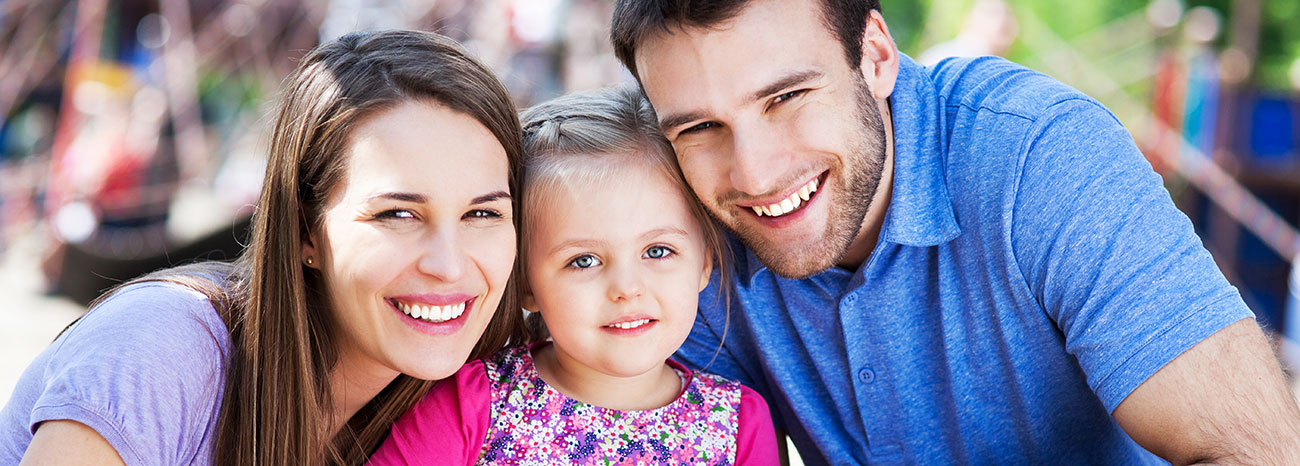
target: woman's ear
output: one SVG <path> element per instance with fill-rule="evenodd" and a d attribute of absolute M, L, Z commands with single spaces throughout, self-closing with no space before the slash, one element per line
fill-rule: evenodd
<path fill-rule="evenodd" d="M 317 241 L 313 234 L 309 232 L 302 235 L 301 246 L 301 255 L 303 264 L 314 269 L 319 269 L 321 260 L 316 247 Z"/>

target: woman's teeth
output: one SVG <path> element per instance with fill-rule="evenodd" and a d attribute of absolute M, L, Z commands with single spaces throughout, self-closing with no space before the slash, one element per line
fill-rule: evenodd
<path fill-rule="evenodd" d="M 778 217 L 792 212 L 800 207 L 818 188 L 818 178 L 814 179 L 786 198 L 777 203 L 772 204 L 765 206 L 751 206 L 757 215 L 761 216 Z"/>
<path fill-rule="evenodd" d="M 396 302 L 396 306 L 404 313 L 411 317 L 437 323 L 443 322 L 457 318 L 464 312 L 467 302 L 444 306 L 421 305 Z"/>
<path fill-rule="evenodd" d="M 630 329 L 637 328 L 645 324 L 649 323 L 652 319 L 641 319 L 639 320 L 631 321 L 607 325 L 607 327 L 623 329 Z"/>

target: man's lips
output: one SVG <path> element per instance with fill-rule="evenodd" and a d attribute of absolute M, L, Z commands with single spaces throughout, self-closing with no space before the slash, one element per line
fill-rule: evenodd
<path fill-rule="evenodd" d="M 768 199 L 756 202 L 741 203 L 736 205 L 752 210 L 757 217 L 782 217 L 798 210 L 810 200 L 820 188 L 827 172 L 823 172 L 800 186 L 792 189 L 781 197 Z"/>

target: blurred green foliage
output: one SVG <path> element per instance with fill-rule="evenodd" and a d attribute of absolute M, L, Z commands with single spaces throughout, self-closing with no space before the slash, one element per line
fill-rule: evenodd
<path fill-rule="evenodd" d="M 1098 33 L 1126 19 L 1136 19 L 1145 14 L 1148 2 L 1140 0 L 1099 0 L 1077 1 L 1041 0 L 1006 0 L 1014 8 L 1022 26 L 1022 33 L 1030 28 L 1025 27 L 1026 15 L 1032 15 L 1062 40 L 1084 49 L 1092 43 L 1073 43 L 1077 39 L 1094 39 Z M 1256 0 L 1260 10 L 1260 23 L 1256 31 L 1258 48 L 1252 81 L 1261 88 L 1283 92 L 1294 90 L 1288 75 L 1290 69 L 1300 56 L 1300 0 Z M 955 37 L 974 0 L 882 0 L 883 13 L 900 49 L 914 56 L 932 45 Z M 1233 34 L 1233 0 L 1183 0 L 1184 11 L 1197 6 L 1211 7 L 1220 13 L 1224 21 L 1216 45 L 1220 48 L 1228 45 Z M 1009 54 L 1009 58 L 1033 66 L 1034 61 L 1024 44 L 1018 43 Z M 1090 50 L 1079 50 L 1089 56 Z"/>

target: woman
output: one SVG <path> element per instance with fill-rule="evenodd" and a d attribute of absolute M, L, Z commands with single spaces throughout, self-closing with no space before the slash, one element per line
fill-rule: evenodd
<path fill-rule="evenodd" d="M 395 31 L 347 36 L 311 51 L 287 81 L 271 142 L 267 173 L 248 249 L 234 265 L 207 263 L 167 270 L 130 282 L 96 303 L 87 315 L 67 329 L 27 370 L 0 418 L 0 463 L 181 464 L 264 465 L 361 463 L 383 438 L 393 420 L 425 392 L 433 380 L 448 377 L 468 359 L 492 353 L 517 334 L 520 317 L 512 279 L 517 244 L 515 215 L 521 131 L 510 99 L 491 73 L 450 40 L 430 33 Z"/>

